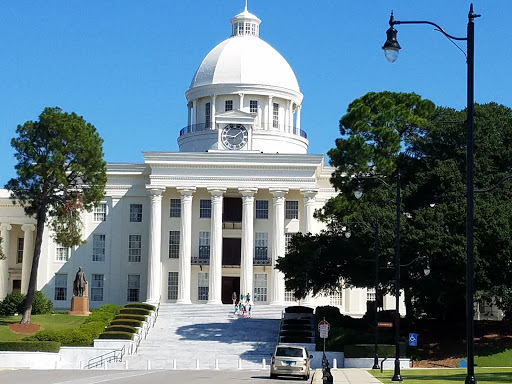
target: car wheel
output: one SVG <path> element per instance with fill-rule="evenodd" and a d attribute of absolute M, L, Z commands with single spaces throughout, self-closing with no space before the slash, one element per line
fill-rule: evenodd
<path fill-rule="evenodd" d="M 271 372 L 270 377 L 272 379 L 276 379 L 277 377 L 277 375 L 276 374 L 272 374 Z"/>
<path fill-rule="evenodd" d="M 305 377 L 304 375 L 302 379 L 304 380 L 308 380 L 309 378 L 309 374 L 306 374 Z"/>

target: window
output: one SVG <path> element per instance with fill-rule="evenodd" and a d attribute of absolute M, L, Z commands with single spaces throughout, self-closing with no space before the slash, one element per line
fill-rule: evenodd
<path fill-rule="evenodd" d="M 93 237 L 93 246 L 92 261 L 100 262 L 104 262 L 105 260 L 105 235 L 103 234 L 94 234 Z"/>
<path fill-rule="evenodd" d="M 202 200 L 204 199 L 200 200 L 200 213 L 199 217 L 202 218 L 211 218 L 211 200 Z"/>
<path fill-rule="evenodd" d="M 24 242 L 24 238 L 18 238 L 17 247 L 17 257 L 16 261 L 19 265 L 20 264 L 23 262 L 23 254 Z"/>
<path fill-rule="evenodd" d="M 210 103 L 206 103 L 205 106 L 205 128 L 211 128 L 211 105 Z"/>
<path fill-rule="evenodd" d="M 56 261 L 67 261 L 69 258 L 70 248 L 57 244 L 56 249 Z"/>
<path fill-rule="evenodd" d="M 238 33 L 239 35 L 243 35 L 243 31 L 244 25 L 243 23 L 238 23 Z"/>
<path fill-rule="evenodd" d="M 286 201 L 285 210 L 285 218 L 288 219 L 298 219 L 298 201 Z"/>
<path fill-rule="evenodd" d="M 256 200 L 256 219 L 268 219 L 268 200 Z"/>
<path fill-rule="evenodd" d="M 177 218 L 181 217 L 181 203 L 180 199 L 170 199 L 170 217 L 177 217 Z"/>
<path fill-rule="evenodd" d="M 229 111 L 233 110 L 233 100 L 226 100 L 225 103 L 225 110 L 226 112 Z M 242 27 L 243 29 L 243 25 L 242 23 Z"/>
<path fill-rule="evenodd" d="M 67 274 L 56 274 L 55 277 L 55 294 L 54 298 L 56 301 L 60 301 L 67 300 Z"/>
<path fill-rule="evenodd" d="M 142 222 L 142 204 L 130 204 L 130 222 Z"/>
<path fill-rule="evenodd" d="M 260 233 L 256 232 L 255 235 L 255 249 L 254 258 L 257 260 L 267 260 L 268 256 L 268 233 Z"/>
<path fill-rule="evenodd" d="M 375 293 L 375 288 L 367 288 L 367 301 L 375 301 L 376 296 Z"/>
<path fill-rule="evenodd" d="M 297 300 L 294 295 L 294 291 L 292 290 L 285 290 L 285 301 L 290 302 L 296 302 Z"/>
<path fill-rule="evenodd" d="M 91 297 L 91 301 L 103 301 L 104 274 L 92 274 L 91 277 L 91 292 L 90 290 Z"/>
<path fill-rule="evenodd" d="M 258 111 L 258 102 L 255 100 L 250 100 L 250 113 L 257 113 Z"/>
<path fill-rule="evenodd" d="M 170 231 L 169 234 L 169 258 L 179 258 L 180 238 L 180 231 Z"/>
<path fill-rule="evenodd" d="M 209 289 L 208 282 L 208 273 L 204 272 L 199 272 L 198 275 L 198 300 L 208 300 Z"/>
<path fill-rule="evenodd" d="M 263 302 L 267 301 L 267 274 L 255 274 L 254 277 L 254 302 Z"/>
<path fill-rule="evenodd" d="M 129 262 L 141 262 L 141 235 L 136 234 L 134 235 L 129 235 Z"/>
<path fill-rule="evenodd" d="M 168 300 L 177 300 L 178 294 L 178 272 L 169 272 L 168 275 Z"/>
<path fill-rule="evenodd" d="M 101 203 L 96 207 L 94 207 L 93 216 L 94 214 L 93 220 L 96 222 L 106 221 L 107 204 L 105 203 Z"/>
<path fill-rule="evenodd" d="M 291 239 L 296 233 L 285 233 L 285 253 L 288 253 L 290 243 Z"/>
<path fill-rule="evenodd" d="M 249 23 L 245 23 L 245 33 L 246 35 L 250 35 L 251 28 L 251 24 Z"/>
<path fill-rule="evenodd" d="M 210 232 L 199 232 L 199 258 L 202 259 L 209 259 L 210 255 Z"/>
<path fill-rule="evenodd" d="M 342 306 L 342 300 L 343 298 L 342 293 L 342 289 L 341 287 L 335 292 L 331 293 L 330 298 L 330 305 L 335 306 Z"/>
<path fill-rule="evenodd" d="M 128 282 L 127 297 L 127 301 L 130 302 L 137 302 L 139 301 L 140 291 L 140 275 L 136 274 L 132 275 L 128 275 Z"/>
<path fill-rule="evenodd" d="M 279 128 L 279 104 L 275 103 L 273 103 L 273 128 Z"/>

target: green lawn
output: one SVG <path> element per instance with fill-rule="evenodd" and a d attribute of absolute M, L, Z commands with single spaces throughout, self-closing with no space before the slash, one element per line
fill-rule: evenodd
<path fill-rule="evenodd" d="M 84 322 L 87 317 L 85 316 L 70 316 L 66 314 L 48 314 L 46 315 L 31 315 L 31 322 L 40 325 L 42 329 L 53 330 L 78 328 Z M 11 316 L 7 317 L 0 317 L 0 341 L 13 341 L 20 340 L 27 335 L 17 334 L 9 330 L 8 326 L 13 323 L 19 322 L 21 320 L 21 316 Z"/>
<path fill-rule="evenodd" d="M 465 381 L 466 373 L 466 369 L 402 369 L 401 372 L 404 383 L 411 384 L 454 384 L 459 383 L 463 384 Z M 491 384 L 512 383 L 512 368 L 475 368 L 475 376 L 478 384 Z M 385 384 L 396 383 L 391 381 L 393 374 L 393 370 L 385 370 L 384 373 L 368 371 Z"/>

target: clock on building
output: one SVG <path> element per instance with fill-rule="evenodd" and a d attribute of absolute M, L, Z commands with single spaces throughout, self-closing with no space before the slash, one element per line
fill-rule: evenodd
<path fill-rule="evenodd" d="M 224 146 L 229 149 L 235 150 L 244 147 L 248 140 L 248 132 L 244 125 L 238 124 L 227 124 L 223 129 L 221 133 L 221 140 Z"/>

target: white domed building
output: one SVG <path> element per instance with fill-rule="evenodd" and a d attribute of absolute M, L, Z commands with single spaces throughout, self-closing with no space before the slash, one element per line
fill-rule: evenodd
<path fill-rule="evenodd" d="M 185 95 L 188 103 L 187 126 L 179 131 L 179 152 L 143 152 L 144 163 L 108 163 L 108 181 L 104 200 L 93 212 L 84 214 L 84 231 L 86 244 L 72 249 L 60 247 L 47 231 L 44 235 L 37 287 L 53 300 L 55 309 L 70 308 L 73 278 L 81 265 L 89 282 L 89 300 L 92 308 L 108 303 L 123 304 L 130 301 L 189 303 L 231 303 L 231 296 L 250 293 L 255 304 L 283 304 L 294 301 L 292 293 L 285 291 L 283 274 L 273 268 L 276 259 L 285 255 L 287 241 L 295 232 L 316 233 L 323 227 L 312 215 L 335 193 L 329 181 L 333 168 L 324 165 L 324 156 L 307 154 L 308 138 L 301 126 L 301 105 L 303 98 L 296 76 L 287 61 L 273 48 L 259 37 L 260 19 L 246 10 L 231 19 L 232 35 L 212 49 L 200 64 Z M 6 259 L 0 261 L 0 299 L 13 290 L 26 292 L 34 243 L 35 220 L 24 216 L 21 205 L 13 205 L 7 191 L 0 191 L 0 225 Z M 308 298 L 303 304 L 338 305 L 343 313 L 359 316 L 365 313 L 367 297 L 375 294 L 364 289 L 340 290 L 339 295 Z M 392 299 L 385 300 L 385 308 L 394 307 Z"/>

